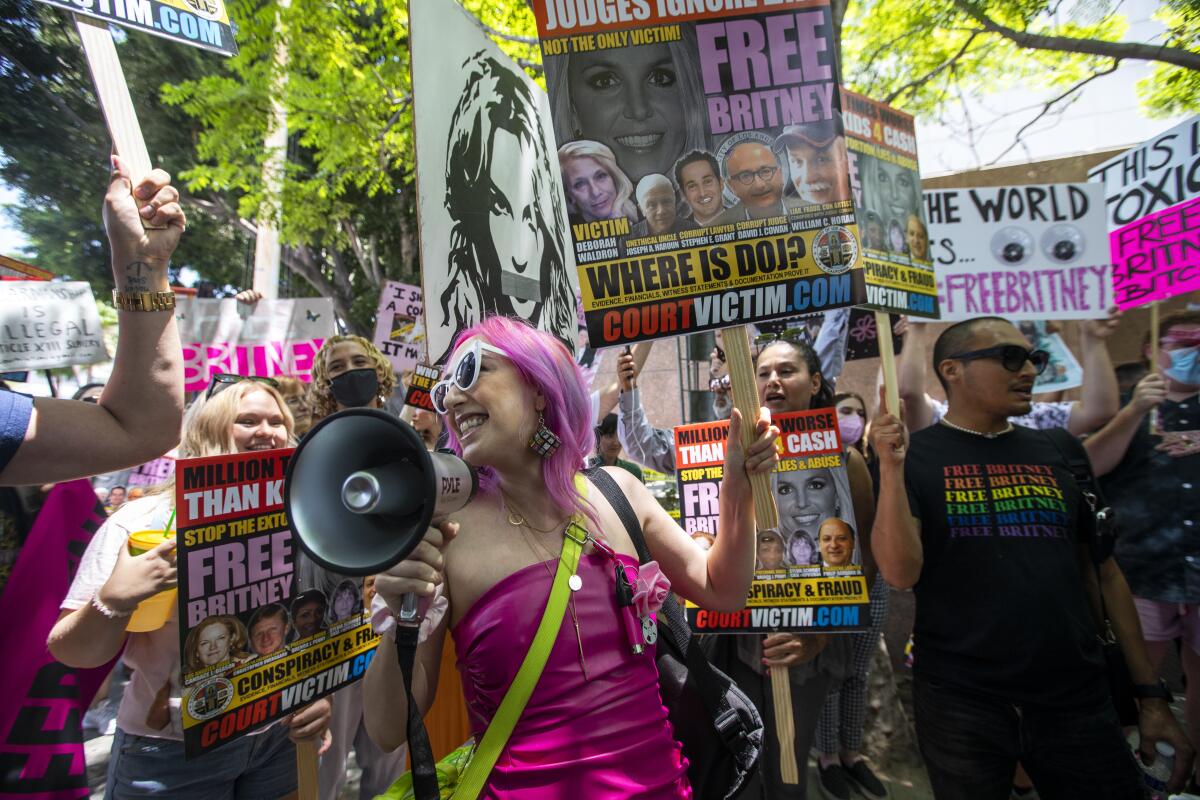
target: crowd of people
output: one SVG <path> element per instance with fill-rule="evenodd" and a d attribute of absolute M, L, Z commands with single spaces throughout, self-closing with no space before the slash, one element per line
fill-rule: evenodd
<path fill-rule="evenodd" d="M 120 335 L 111 381 L 83 387 L 71 402 L 0 391 L 0 485 L 13 488 L 91 476 L 109 515 L 84 552 L 47 645 L 63 665 L 91 669 L 119 659 L 127 678 L 116 715 L 106 797 L 289 797 L 297 791 L 296 742 L 317 743 L 321 797 L 339 797 L 351 749 L 362 772 L 360 797 L 382 795 L 404 770 L 409 696 L 396 658 L 373 658 L 364 679 L 205 756 L 183 759 L 180 670 L 230 667 L 322 633 L 339 620 L 373 610 L 386 652 L 396 649 L 390 617 L 410 593 L 430 599 L 411 685 L 411 701 L 427 711 L 437 691 L 445 636 L 453 638 L 470 724 L 478 741 L 494 720 L 539 625 L 542 598 L 565 568 L 572 578 L 565 616 L 540 677 L 487 780 L 488 797 L 692 797 L 688 758 L 666 713 L 650 639 L 630 648 L 621 586 L 631 578 L 643 624 L 659 609 L 652 586 L 709 610 L 741 610 L 757 568 L 861 566 L 870 597 L 870 617 L 855 634 L 781 633 L 737 636 L 726 670 L 765 719 L 762 756 L 740 797 L 805 798 L 810 752 L 825 798 L 888 797 L 888 790 L 863 751 L 869 668 L 894 589 L 915 592 L 913 705 L 918 743 L 938 800 L 1003 800 L 1011 795 L 1126 800 L 1142 796 L 1142 767 L 1173 748 L 1172 790 L 1196 784 L 1193 742 L 1200 734 L 1200 557 L 1195 541 L 1200 479 L 1200 312 L 1167 314 L 1141 363 L 1114 368 L 1107 349 L 1120 315 L 1080 324 L 1083 383 L 1078 401 L 1034 402 L 1034 382 L 1049 360 L 1013 323 L 993 316 L 955 323 L 936 335 L 901 320 L 905 343 L 897 364 L 902 414 L 874 412 L 862 393 L 839 391 L 848 311 L 828 312 L 814 342 L 803 328 L 776 327 L 755 340 L 754 367 L 760 414 L 751 420 L 732 408 L 720 346 L 713 353 L 713 412 L 731 420 L 715 531 L 686 532 L 644 485 L 643 470 L 674 473 L 673 435 L 648 420 L 638 382 L 650 347 L 618 355 L 615 370 L 589 382 L 562 342 L 516 319 L 490 316 L 457 335 L 431 411 L 403 411 L 428 448 L 445 447 L 478 469 L 481 490 L 464 509 L 430 529 L 408 559 L 363 582 L 300 563 L 294 598 L 258 608 L 247 624 L 230 615 L 212 615 L 189 631 L 181 659 L 179 622 L 172 615 L 153 631 L 125 631 L 138 604 L 178 585 L 173 537 L 174 460 L 290 447 L 322 418 L 350 408 L 389 409 L 401 382 L 372 342 L 357 336 L 331 336 L 314 359 L 311 379 L 220 374 L 187 405 L 166 266 L 185 224 L 177 193 L 159 170 L 134 187 L 116 157 L 104 210 L 113 258 Z M 775 213 L 795 195 L 823 203 L 820 154 L 841 131 L 789 130 L 774 143 L 741 143 L 723 156 L 689 152 L 667 176 L 647 168 L 635 187 L 603 143 L 576 141 L 560 152 L 573 217 L 585 221 L 643 214 L 648 233 Z M 777 467 L 775 416 L 831 408 L 844 446 L 844 472 L 818 469 L 775 475 L 779 529 L 755 531 L 750 477 Z M 1175 642 L 1187 682 L 1185 726 L 1176 720 L 1159 670 Z M 778 737 L 772 670 L 788 673 L 794 738 Z M 1107 664 L 1116 651 L 1126 666 L 1134 716 L 1120 717 Z M 656 191 L 687 197 L 694 220 L 656 218 Z M 133 486 L 127 470 L 157 461 L 165 479 Z M 163 543 L 132 553 L 131 533 L 163 530 Z M 805 181 L 785 195 L 779 158 Z M 786 782 L 782 764 L 795 755 L 800 782 Z M 926 393 L 930 367 L 946 401 Z M 586 466 L 608 475 L 616 494 L 606 491 Z M 727 185 L 740 200 L 728 209 L 720 199 Z M 910 230 L 907 247 L 928 243 Z M 1125 734 L 1139 732 L 1136 755 Z M 638 558 L 641 537 L 652 560 Z"/>

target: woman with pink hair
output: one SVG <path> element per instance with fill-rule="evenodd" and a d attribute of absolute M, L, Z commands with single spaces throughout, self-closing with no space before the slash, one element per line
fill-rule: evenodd
<path fill-rule="evenodd" d="M 621 468 L 604 468 L 634 509 L 654 562 L 639 565 L 634 544 L 615 511 L 598 490 L 582 495 L 575 478 L 594 446 L 587 390 L 569 351 L 553 337 L 517 320 L 492 317 L 463 332 L 455 342 L 447 378 L 433 389 L 434 405 L 445 415 L 452 448 L 480 472 L 480 492 L 465 509 L 429 532 L 410 557 L 376 579 L 375 589 L 393 611 L 400 609 L 405 592 L 433 598 L 430 632 L 418 647 L 412 685 L 414 699 L 423 713 L 433 700 L 445 634 L 453 635 L 473 730 L 480 738 L 515 677 L 541 619 L 566 536 L 587 535 L 564 618 L 544 669 L 480 796 L 490 798 L 558 798 L 577 788 L 590 798 L 691 798 L 685 760 L 660 697 L 653 645 L 634 655 L 616 602 L 616 573 L 639 573 L 637 583 L 656 575 L 656 593 L 670 590 L 711 610 L 742 609 L 754 568 L 755 536 L 749 474 L 769 472 L 778 461 L 772 443 L 778 432 L 763 413 L 754 421 L 731 420 L 720 503 L 719 532 L 710 550 L 702 549 L 669 517 L 640 482 Z M 406 742 L 407 702 L 396 658 L 374 658 L 365 679 L 366 724 L 373 739 L 386 750 Z M 755 425 L 755 442 L 745 450 L 739 443 L 742 424 Z"/>

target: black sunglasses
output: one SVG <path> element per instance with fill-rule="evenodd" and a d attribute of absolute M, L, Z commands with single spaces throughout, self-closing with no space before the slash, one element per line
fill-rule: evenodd
<path fill-rule="evenodd" d="M 998 360 L 1005 369 L 1014 373 L 1020 371 L 1027 361 L 1033 365 L 1038 375 L 1042 374 L 1050 360 L 1050 354 L 1044 350 L 1033 350 L 1017 345 L 1009 344 L 960 353 L 948 356 L 947 360 L 961 360 L 965 361 L 981 359 L 989 359 Z"/>
<path fill-rule="evenodd" d="M 809 343 L 809 338 L 807 329 L 803 327 L 791 327 L 778 332 L 764 332 L 759 334 L 754 338 L 753 343 L 760 348 L 766 345 L 779 341 L 783 341 L 793 343 Z"/>
<path fill-rule="evenodd" d="M 277 381 L 271 378 L 258 376 L 247 376 L 225 373 L 217 373 L 213 375 L 205 396 L 206 401 L 229 386 L 243 381 L 250 380 L 263 383 L 277 389 L 279 385 Z"/>

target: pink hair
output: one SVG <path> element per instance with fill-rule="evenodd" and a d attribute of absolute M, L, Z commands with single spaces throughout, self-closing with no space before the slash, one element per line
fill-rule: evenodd
<path fill-rule="evenodd" d="M 467 339 L 477 337 L 501 350 L 509 357 L 521 378 L 529 386 L 540 390 L 546 401 L 543 413 L 546 426 L 561 439 L 561 445 L 552 456 L 543 462 L 542 473 L 550 499 L 563 511 L 581 513 L 598 526 L 598 521 L 590 505 L 578 495 L 573 479 L 595 446 L 590 398 L 582 372 L 563 343 L 548 332 L 536 329 L 523 320 L 500 316 L 491 316 L 458 334 L 451 349 L 452 353 Z M 498 482 L 493 470 L 486 466 L 479 469 L 480 489 L 487 494 L 496 490 Z M 462 454 L 461 444 L 448 424 L 449 447 L 458 455 Z"/>

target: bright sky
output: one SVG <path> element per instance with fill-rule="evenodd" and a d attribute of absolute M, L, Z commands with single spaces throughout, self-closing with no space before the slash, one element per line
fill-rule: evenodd
<path fill-rule="evenodd" d="M 1115 73 L 1092 81 L 1079 94 L 1078 99 L 1060 114 L 1048 114 L 1023 136 L 1024 144 L 1004 153 L 1021 127 L 1034 118 L 1054 92 L 1035 94 L 1018 87 L 967 102 L 966 107 L 979 137 L 972 148 L 962 113 L 956 114 L 957 124 L 944 126 L 917 119 L 918 144 L 922 175 L 931 176 L 985 167 L 998 158 L 997 164 L 1023 163 L 1093 151 L 1132 146 L 1165 131 L 1187 118 L 1148 119 L 1139 106 L 1136 83 L 1152 73 L 1152 66 L 1145 62 L 1126 61 Z M 1160 4 L 1151 0 L 1129 0 L 1121 5 L 1131 22 L 1126 40 L 1149 42 L 1164 30 L 1162 25 L 1149 18 Z"/>

